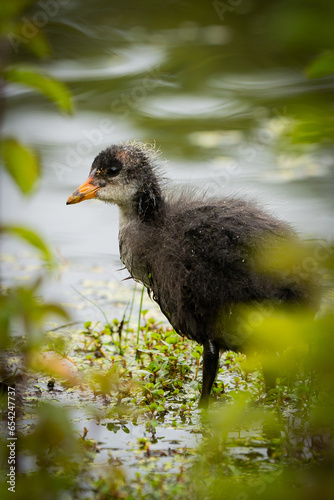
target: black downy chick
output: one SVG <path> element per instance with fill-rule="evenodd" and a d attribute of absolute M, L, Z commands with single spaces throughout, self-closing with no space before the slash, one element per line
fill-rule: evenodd
<path fill-rule="evenodd" d="M 67 204 L 74 204 L 93 197 L 118 205 L 120 214 L 119 231 L 119 245 L 121 259 L 133 279 L 143 283 L 173 327 L 178 333 L 203 345 L 203 383 L 199 406 L 207 408 L 210 392 L 218 369 L 220 349 L 242 350 L 242 345 L 237 344 L 238 332 L 229 331 L 232 313 L 239 304 L 251 304 L 267 301 L 278 303 L 307 304 L 310 300 L 309 283 L 297 276 L 263 272 L 258 268 L 254 258 L 272 252 L 283 242 L 295 240 L 295 235 L 289 227 L 258 208 L 255 204 L 231 197 L 223 199 L 196 196 L 188 191 L 175 196 L 168 195 L 156 168 L 154 152 L 140 143 L 128 143 L 120 145 L 114 145 L 104 150 L 94 159 L 88 180 L 69 197 Z"/>

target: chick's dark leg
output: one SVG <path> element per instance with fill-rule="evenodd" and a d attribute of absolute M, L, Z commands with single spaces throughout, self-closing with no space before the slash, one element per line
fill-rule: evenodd
<path fill-rule="evenodd" d="M 199 404 L 199 408 L 207 408 L 210 394 L 212 386 L 216 377 L 219 361 L 219 347 L 217 343 L 209 339 L 204 345 L 203 358 L 203 379 L 202 390 L 200 399 Z"/>

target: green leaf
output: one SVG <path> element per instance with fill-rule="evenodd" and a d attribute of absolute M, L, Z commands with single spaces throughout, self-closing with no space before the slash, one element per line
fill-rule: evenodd
<path fill-rule="evenodd" d="M 20 16 L 29 5 L 34 3 L 34 0 L 1 0 L 0 5 L 0 32 L 5 34 L 10 25 L 14 22 L 16 17 Z"/>
<path fill-rule="evenodd" d="M 40 236 L 33 231 L 24 227 L 20 226 L 1 226 L 0 231 L 7 234 L 18 237 L 28 243 L 34 247 L 40 252 L 42 257 L 46 263 L 52 266 L 54 265 L 54 258 L 52 253 L 46 244 Z"/>
<path fill-rule="evenodd" d="M 159 365 L 158 363 L 153 361 L 154 362 L 151 362 L 147 368 L 151 373 L 154 373 L 158 371 L 159 369 Z"/>
<path fill-rule="evenodd" d="M 55 315 L 61 317 L 65 319 L 69 319 L 69 316 L 67 312 L 60 306 L 56 304 L 48 303 L 44 304 L 39 305 L 40 311 L 42 316 Z"/>
<path fill-rule="evenodd" d="M 70 113 L 72 109 L 71 95 L 66 86 L 60 82 L 49 77 L 47 77 L 31 69 L 26 69 L 12 68 L 5 71 L 4 74 L 5 79 L 10 82 L 25 85 L 39 91 L 63 111 Z"/>
<path fill-rule="evenodd" d="M 169 335 L 166 339 L 166 342 L 171 345 L 177 344 L 179 342 L 180 338 L 178 334 L 171 334 L 173 335 Z"/>
<path fill-rule="evenodd" d="M 23 50 L 27 49 L 39 58 L 44 58 L 49 57 L 52 53 L 50 45 L 44 33 L 32 22 L 25 17 L 24 18 L 24 22 L 21 21 L 16 23 L 12 20 L 8 19 L 6 24 L 5 20 L 0 21 L 0 32 L 3 32 L 6 36 L 8 42 L 12 50 L 15 54 L 19 54 Z M 29 22 L 34 32 L 30 37 L 24 36 L 27 21 Z M 1 18 L 1 12 L 0 14 L 0 20 Z"/>
<path fill-rule="evenodd" d="M 330 51 L 326 51 L 310 63 L 306 69 L 309 78 L 319 78 L 334 74 L 334 50 Z"/>
<path fill-rule="evenodd" d="M 50 45 L 45 35 L 40 30 L 36 35 L 27 42 L 27 48 L 35 55 L 39 58 L 45 58 L 50 57 L 52 53 Z"/>
<path fill-rule="evenodd" d="M 40 166 L 37 156 L 32 150 L 18 142 L 16 139 L 8 138 L 0 142 L 0 154 L 3 158 L 5 168 L 12 177 L 23 194 L 29 193 L 34 187 L 38 178 L 39 178 Z"/>

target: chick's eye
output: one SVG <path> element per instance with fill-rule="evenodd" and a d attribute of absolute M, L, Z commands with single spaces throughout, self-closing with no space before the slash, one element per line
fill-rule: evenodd
<path fill-rule="evenodd" d="M 109 165 L 107 171 L 108 175 L 112 177 L 117 176 L 120 171 L 122 167 L 122 164 L 116 160 L 116 161 L 113 162 L 113 164 Z"/>
<path fill-rule="evenodd" d="M 111 166 L 110 168 L 109 166 L 108 173 L 109 175 L 113 176 L 117 175 L 120 171 L 120 167 L 116 166 Z"/>

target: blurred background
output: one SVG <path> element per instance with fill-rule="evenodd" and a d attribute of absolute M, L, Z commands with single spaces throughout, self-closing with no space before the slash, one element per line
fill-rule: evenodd
<path fill-rule="evenodd" d="M 42 175 L 34 195 L 22 197 L 6 172 L 1 170 L 1 223 L 21 223 L 37 231 L 56 249 L 63 270 L 46 286 L 45 295 L 70 303 L 74 296 L 71 284 L 106 304 L 117 303 L 128 288 L 118 283 L 126 274 L 118 273 L 118 208 L 93 201 L 71 207 L 64 205 L 70 193 L 86 179 L 92 161 L 99 151 L 110 144 L 135 139 L 155 144 L 161 151 L 161 160 L 165 176 L 177 182 L 205 187 L 209 193 L 224 195 L 234 193 L 257 200 L 279 217 L 288 221 L 305 237 L 331 240 L 333 236 L 333 139 L 334 39 L 333 35 L 334 3 L 330 0 L 279 0 L 271 3 L 264 0 L 188 1 L 86 1 L 47 0 L 36 3 L 27 1 L 28 9 L 20 13 L 20 31 L 8 37 L 10 53 L 6 64 L 33 65 L 38 71 L 66 84 L 73 96 L 74 112 L 70 115 L 56 113 L 53 104 L 29 88 L 9 82 L 5 88 L 6 110 L 2 125 L 2 134 L 34 147 L 42 161 Z M 4 242 L 2 278 L 6 282 L 25 279 L 37 266 L 29 252 L 14 240 Z M 51 51 L 37 60 L 30 48 L 44 32 Z M 90 289 L 98 280 L 105 285 L 104 292 Z"/>

